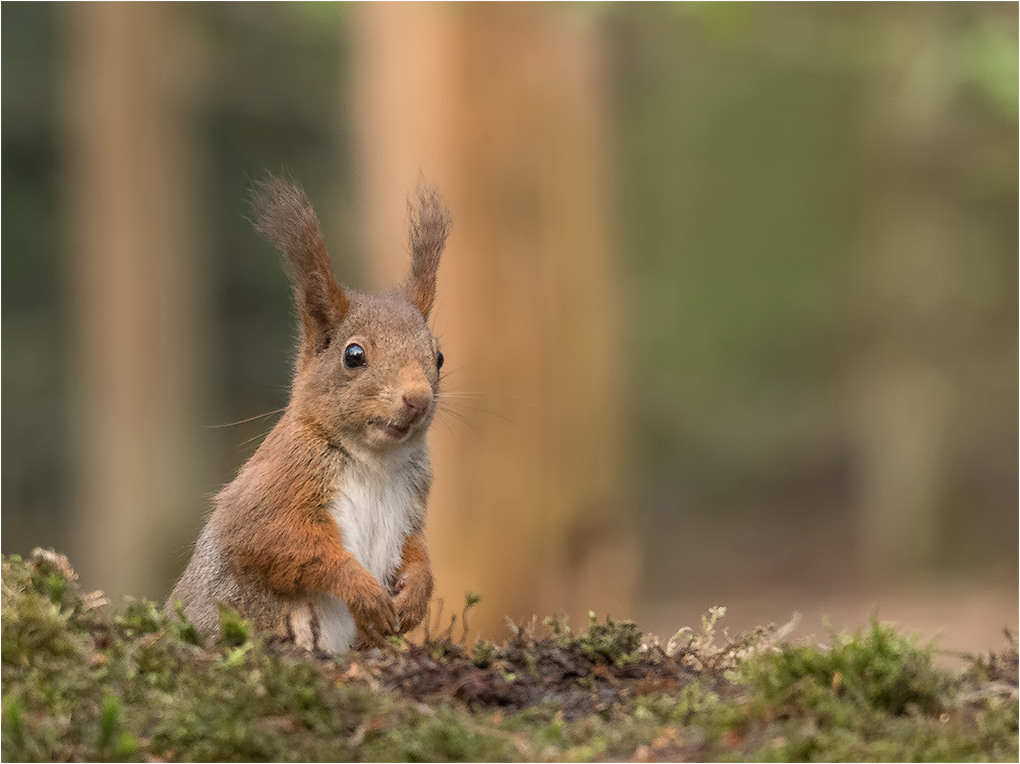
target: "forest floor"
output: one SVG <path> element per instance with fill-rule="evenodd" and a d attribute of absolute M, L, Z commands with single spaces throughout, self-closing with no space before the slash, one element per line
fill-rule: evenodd
<path fill-rule="evenodd" d="M 629 622 L 591 619 L 584 629 L 572 630 L 562 619 L 510 625 L 506 642 L 464 641 L 472 600 L 440 630 L 438 616 L 420 644 L 394 638 L 386 648 L 335 656 L 308 654 L 274 638 L 255 634 L 232 611 L 223 611 L 219 638 L 204 640 L 182 616 L 166 618 L 154 602 L 128 599 L 114 608 L 99 593 L 83 594 L 65 557 L 38 549 L 29 560 L 5 556 L 2 571 L 2 754 L 4 760 L 268 761 L 572 761 L 805 760 L 906 761 L 1018 760 L 1018 658 L 1015 638 L 1007 633 L 1000 648 L 969 657 L 960 672 L 939 665 L 936 648 L 877 621 L 855 634 L 831 634 L 825 645 L 790 642 L 788 627 L 761 626 L 732 639 L 721 627 L 722 609 L 712 609 L 694 629 L 682 629 L 664 644 Z"/>

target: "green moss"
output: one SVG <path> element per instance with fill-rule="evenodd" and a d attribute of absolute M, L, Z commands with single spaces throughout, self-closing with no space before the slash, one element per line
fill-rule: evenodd
<path fill-rule="evenodd" d="M 220 623 L 219 638 L 222 644 L 236 647 L 241 646 L 249 640 L 250 634 L 249 626 L 234 608 L 221 604 L 219 608 Z"/>
<path fill-rule="evenodd" d="M 0 728 L 2 732 L 3 746 L 3 758 L 9 759 L 12 751 L 26 750 L 22 704 L 17 698 L 4 698 L 2 706 L 2 724 Z"/>
<path fill-rule="evenodd" d="M 813 647 L 787 647 L 775 654 L 767 655 L 749 663 L 745 670 L 757 689 L 762 705 L 769 706 L 792 704 L 823 705 L 830 700 L 883 710 L 898 716 L 914 709 L 936 714 L 951 702 L 955 687 L 953 676 L 934 666 L 935 650 L 933 645 L 919 645 L 916 637 L 904 637 L 892 627 L 875 622 L 869 629 L 854 635 L 834 635 L 831 648 L 824 650 Z"/>
<path fill-rule="evenodd" d="M 82 597 L 66 559 L 41 551 L 26 559 L 3 559 L 2 646 L 2 754 L 4 760 L 131 760 L 224 761 L 409 760 L 413 761 L 665 759 L 742 760 L 997 760 L 1018 758 L 1016 685 L 1002 679 L 1015 673 L 1015 652 L 978 662 L 960 678 L 935 666 L 935 649 L 878 623 L 858 634 L 833 636 L 830 648 L 787 646 L 777 650 L 726 651 L 725 670 L 716 658 L 721 647 L 698 654 L 696 640 L 676 654 L 644 644 L 633 623 L 591 618 L 586 631 L 575 635 L 563 621 L 550 621 L 552 637 L 539 641 L 518 629 L 509 645 L 478 641 L 471 650 L 444 637 L 419 647 L 401 639 L 381 652 L 351 653 L 337 660 L 319 660 L 257 634 L 231 609 L 221 611 L 222 636 L 205 642 L 180 611 L 167 618 L 153 602 L 129 599 L 110 612 L 97 608 L 98 597 Z M 470 702 L 456 700 L 468 686 Z"/>
<path fill-rule="evenodd" d="M 594 611 L 589 611 L 589 625 L 587 631 L 576 635 L 571 631 L 569 623 L 565 617 L 548 619 L 544 622 L 551 629 L 553 638 L 559 646 L 565 649 L 576 649 L 593 662 L 601 662 L 620 666 L 636 662 L 639 658 L 638 651 L 642 641 L 640 629 L 631 621 L 627 620 L 617 622 L 607 617 L 605 623 L 600 623 Z"/>
<path fill-rule="evenodd" d="M 179 601 L 175 607 L 175 616 L 171 621 L 171 627 L 176 637 L 182 642 L 197 646 L 202 646 L 202 638 L 197 628 L 187 617 L 184 612 L 183 606 Z"/>
<path fill-rule="evenodd" d="M 16 606 L 4 606 L 0 615 L 0 646 L 4 662 L 16 665 L 29 666 L 36 664 L 48 657 L 59 657 L 84 652 L 83 641 L 67 627 L 72 613 L 63 610 L 52 600 L 36 592 L 26 592 L 19 600 Z"/>
<path fill-rule="evenodd" d="M 441 708 L 436 712 L 420 710 L 407 711 L 396 726 L 366 740 L 363 751 L 365 761 L 403 761 L 426 762 L 453 761 L 513 761 L 519 759 L 521 753 L 514 744 L 512 737 L 491 726 L 478 722 L 463 712 L 448 708 Z"/>
<path fill-rule="evenodd" d="M 155 633 L 165 626 L 165 619 L 159 607 L 153 602 L 146 600 L 137 600 L 133 598 L 126 598 L 122 613 L 115 616 L 114 621 L 126 638 Z"/>
<path fill-rule="evenodd" d="M 706 720 L 714 718 L 714 713 L 724 705 L 717 694 L 704 690 L 700 684 L 690 684 L 676 693 L 639 696 L 634 703 L 634 714 L 640 718 L 652 718 L 662 725 L 689 725 L 695 720 L 705 725 Z"/>
<path fill-rule="evenodd" d="M 490 642 L 486 640 L 478 640 L 475 644 L 472 651 L 472 662 L 476 667 L 484 669 L 490 666 L 496 651 L 495 646 Z"/>
<path fill-rule="evenodd" d="M 791 646 L 749 659 L 741 668 L 742 676 L 749 682 L 752 694 L 745 706 L 745 723 L 736 727 L 743 738 L 740 747 L 749 757 L 766 761 L 856 760 L 861 761 L 950 761 L 982 759 L 994 752 L 1017 752 L 1017 728 L 1014 702 L 1008 710 L 986 702 L 979 715 L 957 701 L 959 678 L 936 666 L 934 645 L 920 645 L 916 637 L 904 636 L 891 626 L 873 623 L 870 628 L 853 635 L 833 635 L 830 648 Z M 983 723 L 991 724 L 986 735 L 982 731 Z"/>

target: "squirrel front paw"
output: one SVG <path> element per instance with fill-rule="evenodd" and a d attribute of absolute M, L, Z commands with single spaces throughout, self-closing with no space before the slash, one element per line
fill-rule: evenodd
<path fill-rule="evenodd" d="M 392 597 L 386 591 L 370 574 L 365 573 L 344 598 L 359 630 L 371 642 L 381 642 L 384 637 L 400 632 L 400 619 Z"/>
<path fill-rule="evenodd" d="M 420 568 L 410 572 L 405 572 L 400 578 L 394 588 L 396 593 L 394 601 L 400 622 L 400 632 L 405 633 L 414 629 L 426 617 L 433 587 L 431 572 L 426 568 Z"/>

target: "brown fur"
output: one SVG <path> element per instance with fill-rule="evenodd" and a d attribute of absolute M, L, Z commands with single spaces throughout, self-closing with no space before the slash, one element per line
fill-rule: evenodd
<path fill-rule="evenodd" d="M 301 321 L 302 340 L 300 344 L 299 367 L 308 360 L 309 354 L 322 349 L 327 340 L 330 326 L 341 320 L 347 311 L 348 303 L 342 288 L 336 283 L 318 217 L 304 190 L 296 184 L 282 178 L 269 176 L 253 186 L 250 201 L 255 218 L 254 227 L 284 255 L 284 268 L 292 283 Z"/>
<path fill-rule="evenodd" d="M 411 216 L 412 275 L 402 292 L 380 297 L 361 295 L 341 287 L 335 280 L 317 216 L 303 189 L 291 182 L 271 176 L 255 186 L 252 199 L 256 227 L 282 252 L 298 308 L 301 336 L 290 404 L 276 426 L 235 478 L 214 499 L 214 509 L 191 560 L 167 603 L 168 610 L 179 600 L 198 627 L 211 631 L 218 626 L 218 602 L 234 606 L 258 628 L 294 633 L 291 615 L 296 608 L 312 608 L 305 618 L 318 645 L 319 616 L 308 603 L 310 594 L 329 593 L 346 603 L 364 642 L 377 643 L 383 636 L 413 628 L 423 619 L 432 590 L 431 568 L 422 530 L 431 475 L 424 438 L 434 412 L 438 389 L 437 346 L 425 322 L 434 300 L 437 267 L 449 228 L 449 217 L 434 189 L 422 190 Z M 330 508 L 354 468 L 360 463 L 393 464 L 412 487 L 411 526 L 394 581 L 378 581 L 347 549 Z M 345 347 L 353 342 L 362 346 L 369 361 L 364 368 L 347 369 L 343 361 Z"/>
<path fill-rule="evenodd" d="M 435 299 L 437 271 L 440 257 L 445 245 L 451 223 L 450 215 L 436 189 L 424 186 L 419 189 L 417 199 L 408 202 L 410 223 L 409 244 L 412 254 L 412 275 L 405 289 L 408 300 L 418 308 L 424 317 L 428 317 Z"/>
<path fill-rule="evenodd" d="M 394 601 L 401 624 L 401 631 L 408 631 L 421 622 L 425 616 L 433 589 L 433 582 L 428 552 L 423 534 L 419 532 L 409 537 L 403 547 L 403 565 L 397 585 L 398 591 Z"/>

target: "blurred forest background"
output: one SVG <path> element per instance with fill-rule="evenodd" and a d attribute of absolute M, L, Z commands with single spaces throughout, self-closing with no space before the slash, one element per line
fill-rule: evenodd
<path fill-rule="evenodd" d="M 428 529 L 441 594 L 454 611 L 468 588 L 484 594 L 474 627 L 496 634 L 505 615 L 613 613 L 667 634 L 716 603 L 728 605 L 733 628 L 805 612 L 808 631 L 827 613 L 838 626 L 877 614 L 929 632 L 945 629 L 945 646 L 988 647 L 1002 626 L 1017 626 L 1018 550 L 1018 182 L 1018 21 L 1016 4 L 482 4 L 6 4 L 2 8 L 2 325 L 3 552 L 49 544 L 72 554 L 86 585 L 162 599 L 182 569 L 213 494 L 253 451 L 274 417 L 225 426 L 285 406 L 294 333 L 289 291 L 275 255 L 244 219 L 247 186 L 263 171 L 287 168 L 304 183 L 320 212 L 340 279 L 357 288 L 381 289 L 402 279 L 407 261 L 405 199 L 420 173 L 441 186 L 456 217 L 433 318 L 448 361 L 450 399 L 432 433 L 437 475 Z"/>

